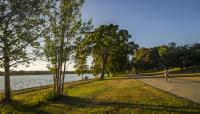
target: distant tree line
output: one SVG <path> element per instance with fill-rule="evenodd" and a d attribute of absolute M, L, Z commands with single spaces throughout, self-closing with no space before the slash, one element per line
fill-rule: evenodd
<path fill-rule="evenodd" d="M 150 48 L 138 48 L 134 54 L 133 53 L 132 65 L 133 65 L 136 72 L 143 72 L 146 70 L 157 70 L 169 68 L 177 67 L 181 69 L 187 68 L 191 66 L 193 66 L 200 65 L 200 43 L 189 44 L 183 45 L 176 45 L 176 43 L 172 42 L 166 45 L 157 46 Z"/>

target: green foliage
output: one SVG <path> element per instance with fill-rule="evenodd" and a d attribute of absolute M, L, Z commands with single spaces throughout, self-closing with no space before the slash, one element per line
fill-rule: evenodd
<path fill-rule="evenodd" d="M 42 37 L 45 34 L 47 26 L 46 27 L 47 13 L 49 8 L 51 4 L 50 4 L 49 0 L 33 0 L 29 1 L 25 0 L 4 0 L 0 2 L 0 13 L 1 11 L 0 18 L 0 68 L 4 68 L 5 84 L 5 103 L 9 103 L 11 101 L 10 98 L 10 68 L 15 67 L 20 64 L 24 64 L 29 65 L 30 61 L 34 61 L 39 55 L 39 46 L 40 44 L 38 39 Z M 35 55 L 37 56 L 32 56 Z"/>
<path fill-rule="evenodd" d="M 13 0 L 15 1 L 5 0 L 4 0 L 0 2 L 0 13 L 1 11 L 0 20 L 0 31 L 2 32 L 0 36 L 0 53 L 1 51 L 0 58 L 0 66 L 4 66 L 2 61 L 6 54 L 9 56 L 10 66 L 16 67 L 18 64 L 22 64 L 29 63 L 28 61 L 30 60 L 34 60 L 33 53 L 38 54 L 39 41 L 38 40 L 39 37 L 42 37 L 45 32 L 46 28 L 46 21 L 44 17 L 45 17 L 48 10 L 50 4 L 49 4 L 48 0 L 44 1 L 45 0 L 35 0 L 29 1 L 25 0 L 19 1 Z M 26 48 L 28 47 L 30 48 L 27 52 Z M 37 50 L 33 50 L 31 49 L 36 49 Z"/>
<path fill-rule="evenodd" d="M 141 72 L 142 72 L 147 69 L 149 68 L 151 62 L 150 59 L 150 49 L 146 48 L 139 48 L 135 53 L 134 57 L 135 63 L 137 65 L 135 65 L 137 72 L 140 68 Z"/>
<path fill-rule="evenodd" d="M 160 66 L 160 67 L 165 68 L 169 66 L 170 61 L 168 61 L 169 59 L 167 58 L 171 57 L 169 55 L 171 50 L 170 49 L 167 45 L 163 45 L 159 47 L 158 50 L 160 58 L 160 64 L 159 62 Z"/>
<path fill-rule="evenodd" d="M 80 10 L 84 2 L 83 0 L 58 0 L 56 1 L 52 1 L 53 6 L 51 10 L 50 11 L 50 20 L 49 24 L 50 28 L 49 32 L 46 36 L 45 41 L 44 52 L 48 62 L 47 68 L 53 73 L 54 77 L 54 94 L 59 97 L 59 96 L 63 94 L 63 88 L 64 84 L 65 72 L 67 68 L 67 63 L 70 59 L 71 55 L 73 51 L 73 48 L 75 44 L 75 40 L 81 36 L 81 28 L 82 24 L 81 19 L 81 15 Z"/>
<path fill-rule="evenodd" d="M 88 51 L 85 53 L 90 52 L 93 58 L 91 69 L 93 73 L 93 74 L 97 75 L 101 72 L 101 79 L 103 79 L 105 73 L 110 74 L 113 76 L 120 73 L 124 72 L 128 70 L 130 66 L 129 54 L 134 52 L 134 50 L 139 46 L 133 42 L 129 42 L 128 40 L 131 36 L 129 35 L 128 31 L 123 29 L 119 29 L 118 25 L 115 25 L 111 24 L 109 25 L 102 25 L 95 29 L 94 31 L 90 32 L 86 32 L 86 36 L 82 41 L 82 49 L 85 45 Z M 81 54 L 82 57 L 85 54 Z M 84 51 L 81 52 L 84 53 Z"/>
<path fill-rule="evenodd" d="M 127 30 L 122 30 L 124 29 L 117 31 L 117 35 L 114 39 L 113 37 L 113 42 L 111 46 L 112 49 L 108 58 L 108 62 L 106 66 L 107 67 L 107 71 L 112 75 L 110 76 L 118 76 L 116 75 L 121 74 L 129 71 L 130 69 L 131 71 L 131 61 L 129 59 L 129 55 L 133 53 L 134 53 L 135 49 L 139 48 L 138 47 L 138 45 L 133 42 L 130 42 L 128 41 L 131 37 L 128 32 Z"/>
<path fill-rule="evenodd" d="M 74 48 L 74 53 L 75 51 L 74 58 L 74 64 L 75 62 L 74 68 L 75 68 L 78 75 L 80 76 L 82 73 L 82 80 L 83 78 L 83 74 L 88 72 L 89 70 L 89 66 L 86 64 L 87 60 L 87 56 L 88 56 L 90 51 L 87 46 L 82 43 L 84 43 L 83 41 L 87 35 L 81 34 L 81 36 L 79 36 L 76 40 Z M 82 23 L 81 30 L 82 33 L 88 32 L 94 27 L 90 24 L 92 24 L 92 20 L 91 19 L 86 23 Z"/>
<path fill-rule="evenodd" d="M 155 48 L 150 48 L 150 56 L 151 64 L 151 68 L 152 66 L 154 71 L 156 69 L 159 70 L 160 69 L 160 65 L 159 67 L 160 61 L 160 57 L 158 47 L 153 47 Z"/>
<path fill-rule="evenodd" d="M 181 68 L 181 69 L 190 67 L 191 66 L 197 66 L 200 64 L 199 60 L 200 62 L 200 44 L 198 43 L 188 45 L 184 45 L 176 46 L 176 43 L 172 42 L 167 45 L 164 45 L 151 48 L 141 48 L 137 50 L 135 54 L 133 59 L 135 60 L 134 62 L 134 66 L 136 69 L 140 69 L 141 71 L 148 70 L 156 70 L 168 68 L 177 67 Z M 143 69 L 145 70 L 142 70 Z"/>

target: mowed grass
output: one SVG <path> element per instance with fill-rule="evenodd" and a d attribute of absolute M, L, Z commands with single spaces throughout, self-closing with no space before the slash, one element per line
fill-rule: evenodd
<path fill-rule="evenodd" d="M 187 68 L 189 69 L 185 69 L 181 70 L 180 68 L 173 68 L 168 70 L 171 77 L 188 77 L 186 78 L 191 77 L 200 77 L 200 66 L 195 66 L 191 67 Z M 148 70 L 150 71 L 146 71 L 140 75 L 147 76 L 152 76 L 154 75 L 159 76 L 163 76 L 164 70 L 160 70 L 156 71 Z"/>
<path fill-rule="evenodd" d="M 130 78 L 110 78 L 105 80 L 93 80 L 83 81 L 67 84 L 65 86 L 65 95 L 58 100 L 51 100 L 51 94 L 49 94 L 50 89 L 45 89 L 16 95 L 12 96 L 16 103 L 12 106 L 0 106 L 0 113 L 15 113 L 48 114 L 82 114 L 95 113 L 93 114 L 100 113 L 116 113 L 127 114 L 125 113 L 134 114 L 149 114 L 153 113 L 157 114 L 165 114 L 169 113 L 176 114 L 200 114 L 200 105 L 179 97 L 172 95 L 149 86 L 143 83 Z"/>

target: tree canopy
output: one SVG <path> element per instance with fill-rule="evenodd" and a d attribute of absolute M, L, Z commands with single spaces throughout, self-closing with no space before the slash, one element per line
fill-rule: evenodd
<path fill-rule="evenodd" d="M 101 74 L 101 79 L 103 79 L 106 72 L 109 75 L 115 76 L 116 74 L 121 73 L 127 70 L 130 64 L 129 56 L 128 55 L 134 52 L 132 51 L 138 47 L 138 45 L 133 42 L 129 42 L 128 40 L 131 36 L 126 29 L 119 29 L 118 25 L 109 24 L 111 25 L 102 25 L 97 28 L 93 31 L 91 32 L 87 32 L 86 35 L 85 39 L 82 40 L 82 44 L 81 42 L 80 45 L 86 46 L 85 50 L 91 54 L 93 59 L 91 69 L 95 75 L 102 73 Z"/>
<path fill-rule="evenodd" d="M 39 43 L 38 38 L 42 37 L 46 30 L 46 18 L 47 12 L 50 6 L 49 4 L 49 0 L 16 0 L 1 0 L 0 3 L 0 67 L 4 69 L 5 75 L 4 73 L 5 79 L 5 92 L 4 96 L 5 98 L 5 102 L 8 103 L 11 101 L 10 98 L 10 76 L 9 72 L 11 67 L 17 67 L 17 65 L 27 63 L 28 65 L 30 60 L 36 60 L 32 53 L 38 54 L 38 50 L 37 49 L 35 49 L 39 47 Z"/>
<path fill-rule="evenodd" d="M 145 70 L 156 70 L 170 68 L 177 67 L 181 68 L 181 69 L 190 67 L 191 66 L 199 65 L 200 63 L 200 45 L 199 43 L 184 45 L 178 45 L 177 47 L 176 43 L 172 42 L 171 41 L 168 45 L 164 45 L 158 46 L 151 48 L 139 48 L 134 55 L 134 65 L 135 69 L 140 71 L 142 72 Z"/>
<path fill-rule="evenodd" d="M 58 97 L 63 94 L 63 89 L 64 83 L 65 73 L 67 66 L 67 61 L 69 61 L 74 45 L 75 41 L 79 36 L 80 38 L 82 24 L 80 10 L 84 2 L 83 0 L 60 0 L 58 1 L 52 1 L 53 5 L 53 7 L 50 11 L 50 19 L 49 23 L 50 29 L 49 34 L 46 35 L 45 42 L 44 50 L 46 58 L 48 62 L 47 66 L 54 76 L 54 94 L 57 98 Z"/>

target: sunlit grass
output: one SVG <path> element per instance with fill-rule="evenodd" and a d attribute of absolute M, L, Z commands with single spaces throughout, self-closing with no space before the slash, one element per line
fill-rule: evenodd
<path fill-rule="evenodd" d="M 111 78 L 101 81 L 97 80 L 77 82 L 68 84 L 65 85 L 65 96 L 58 100 L 52 100 L 52 97 L 50 93 L 51 89 L 40 90 L 21 94 L 15 95 L 14 94 L 13 99 L 19 104 L 12 106 L 14 107 L 8 106 L 0 106 L 0 113 L 4 112 L 9 113 L 10 112 L 22 113 L 57 114 L 62 114 L 66 113 L 75 114 L 80 113 L 84 114 L 91 113 L 140 113 L 144 114 L 157 113 L 165 114 L 167 113 L 182 114 L 186 113 L 190 114 L 195 113 L 197 114 L 200 113 L 200 105 L 196 104 L 192 102 L 176 96 L 172 95 L 149 86 L 143 83 L 137 81 L 133 79 L 123 78 Z"/>
<path fill-rule="evenodd" d="M 163 73 L 164 70 L 148 70 L 150 71 L 145 71 L 144 74 L 153 73 Z M 169 69 L 168 71 L 173 72 L 180 72 L 182 70 L 179 68 L 171 68 L 173 69 Z"/>
<path fill-rule="evenodd" d="M 191 67 L 187 68 L 189 69 L 185 69 L 181 70 L 180 68 L 173 68 L 168 70 L 170 74 L 170 76 L 179 77 L 186 77 L 199 76 L 200 78 L 200 67 L 198 66 L 195 66 Z M 153 71 L 151 70 L 152 71 L 147 71 L 141 74 L 144 75 L 156 75 L 163 76 L 163 74 L 164 70 Z"/>

